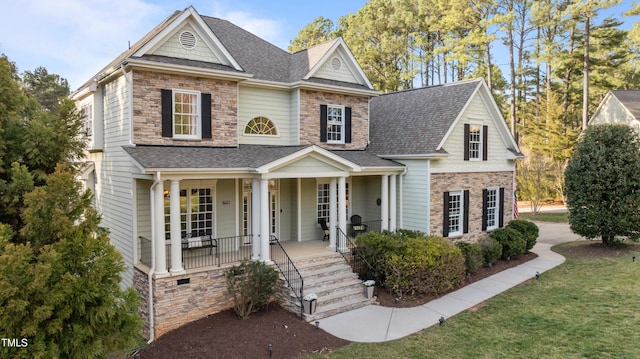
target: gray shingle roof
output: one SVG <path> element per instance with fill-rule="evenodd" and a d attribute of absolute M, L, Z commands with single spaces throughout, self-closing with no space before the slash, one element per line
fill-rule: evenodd
<path fill-rule="evenodd" d="M 635 119 L 640 120 L 640 90 L 616 90 L 611 92 L 628 110 L 635 118 Z"/>
<path fill-rule="evenodd" d="M 310 146 L 311 145 L 297 146 L 275 146 L 253 145 L 241 145 L 237 147 L 222 148 L 202 147 L 154 146 L 123 147 L 123 149 L 138 163 L 144 168 L 149 169 L 240 169 L 254 169 L 285 157 Z M 392 161 L 379 158 L 369 152 L 361 151 L 330 151 L 335 154 L 360 166 L 367 167 L 402 167 L 402 165 Z"/>
<path fill-rule="evenodd" d="M 381 95 L 372 99 L 370 103 L 370 147 L 366 150 L 381 155 L 411 155 L 442 154 L 436 149 L 472 95 L 481 83 L 480 79 L 417 89 Z"/>

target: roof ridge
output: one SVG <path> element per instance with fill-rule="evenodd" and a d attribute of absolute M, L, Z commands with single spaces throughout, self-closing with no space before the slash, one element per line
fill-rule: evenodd
<path fill-rule="evenodd" d="M 447 83 L 420 87 L 408 89 L 401 90 L 387 93 L 381 93 L 378 97 L 390 95 L 402 94 L 413 91 L 425 90 L 437 88 L 442 87 L 449 87 L 467 84 L 470 83 L 477 82 L 481 81 L 481 78 L 473 78 L 475 79 L 470 79 Z"/>

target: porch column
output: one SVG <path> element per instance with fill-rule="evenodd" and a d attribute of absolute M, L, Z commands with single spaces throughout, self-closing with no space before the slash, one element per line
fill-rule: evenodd
<path fill-rule="evenodd" d="M 381 220 L 382 218 L 381 227 L 382 231 L 390 229 L 388 226 L 389 222 L 389 196 L 388 192 L 389 180 L 389 175 L 382 175 L 381 178 Z"/>
<path fill-rule="evenodd" d="M 170 189 L 170 230 L 171 252 L 171 265 L 170 272 L 174 274 L 184 273 L 184 269 L 182 265 L 182 249 L 181 238 L 180 203 L 180 184 L 179 180 L 171 180 Z"/>
<path fill-rule="evenodd" d="M 163 181 L 159 181 L 154 189 L 154 197 L 152 202 L 154 219 L 153 217 L 154 235 L 152 239 L 155 249 L 155 274 L 158 276 L 163 276 L 168 274 L 166 263 L 165 225 L 164 210 L 164 190 Z"/>
<path fill-rule="evenodd" d="M 346 234 L 347 233 L 346 224 L 346 217 L 347 213 L 346 208 L 346 177 L 339 177 L 338 180 L 338 225 L 342 232 Z M 338 244 L 339 251 L 346 250 L 346 245 L 345 240 Z"/>
<path fill-rule="evenodd" d="M 337 191 L 337 182 L 336 178 L 331 178 L 329 188 L 330 186 L 330 194 L 329 192 L 330 200 L 329 227 L 330 231 L 329 240 L 329 248 L 336 248 L 336 237 L 337 232 L 336 227 L 338 226 L 337 205 L 338 207 L 337 198 L 338 198 Z"/>
<path fill-rule="evenodd" d="M 268 186 L 269 182 L 268 179 L 260 179 L 260 245 L 261 247 L 260 252 L 261 260 L 267 263 L 271 262 L 270 260 L 269 245 L 270 236 L 269 215 L 269 191 Z"/>
<path fill-rule="evenodd" d="M 391 231 L 396 231 L 396 206 L 397 208 L 396 199 L 396 189 L 397 175 L 394 174 L 390 176 L 389 201 L 389 214 L 390 218 L 389 229 Z"/>
<path fill-rule="evenodd" d="M 251 222 L 252 244 L 252 260 L 260 260 L 260 251 L 261 247 L 260 240 L 260 235 L 261 231 L 260 224 L 260 183 L 258 179 L 253 179 L 252 182 L 251 205 Z"/>

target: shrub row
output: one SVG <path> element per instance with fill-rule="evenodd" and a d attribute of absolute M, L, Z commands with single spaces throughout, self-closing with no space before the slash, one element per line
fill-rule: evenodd
<path fill-rule="evenodd" d="M 414 231 L 399 231 L 395 233 L 387 232 L 383 233 L 369 232 L 357 237 L 357 246 L 367 261 L 374 266 L 374 272 L 365 274 L 370 279 L 374 279 L 380 283 L 396 297 L 411 297 L 417 295 L 437 295 L 445 293 L 460 286 L 463 282 L 465 270 L 465 259 L 459 248 L 441 237 L 427 235 Z"/>

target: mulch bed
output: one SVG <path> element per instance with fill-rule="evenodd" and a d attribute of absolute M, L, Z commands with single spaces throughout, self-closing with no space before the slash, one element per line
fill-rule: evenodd
<path fill-rule="evenodd" d="M 349 344 L 350 342 L 336 337 L 304 321 L 298 316 L 286 311 L 277 305 L 273 304 L 243 320 L 239 320 L 233 310 L 224 311 L 185 325 L 162 336 L 138 353 L 140 359 L 187 358 L 191 359 L 208 358 L 302 358 L 308 355 L 326 353 Z M 528 253 L 510 261 L 501 260 L 490 268 L 481 268 L 465 281 L 465 285 L 469 284 L 537 257 L 535 253 Z M 378 287 L 378 300 L 382 306 L 409 307 L 423 304 L 438 297 L 428 296 L 401 300 L 396 303 L 391 295 Z M 270 354 L 269 344 L 273 346 Z"/>

